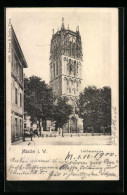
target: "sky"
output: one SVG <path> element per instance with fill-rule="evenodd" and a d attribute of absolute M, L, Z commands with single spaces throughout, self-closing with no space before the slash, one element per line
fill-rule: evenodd
<path fill-rule="evenodd" d="M 98 87 L 111 86 L 111 73 L 112 59 L 111 61 L 113 51 L 112 42 L 113 31 L 112 28 L 113 24 L 113 20 L 112 13 L 116 12 L 115 7 L 114 9 L 106 8 L 101 9 L 99 8 L 94 9 L 90 8 L 11 8 L 10 11 L 10 16 L 13 27 L 19 42 L 28 65 L 28 68 L 23 70 L 27 76 L 35 75 L 40 77 L 48 83 L 49 83 L 49 65 L 50 47 L 50 43 L 52 36 L 52 30 L 56 31 L 61 28 L 62 21 L 62 17 L 64 18 L 64 22 L 65 28 L 68 28 L 68 24 L 70 30 L 75 31 L 77 26 L 79 26 L 79 31 L 81 36 L 83 52 L 83 58 L 82 77 L 83 81 L 82 83 L 83 87 L 87 87 L 89 85 L 94 85 Z"/>

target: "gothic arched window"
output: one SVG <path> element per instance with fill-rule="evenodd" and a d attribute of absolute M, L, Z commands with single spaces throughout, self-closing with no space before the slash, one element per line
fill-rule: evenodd
<path fill-rule="evenodd" d="M 51 71 L 50 69 L 51 75 L 51 80 L 52 78 L 52 64 L 51 67 Z"/>
<path fill-rule="evenodd" d="M 73 67 L 71 59 L 69 59 L 69 74 L 71 74 L 73 70 Z"/>
<path fill-rule="evenodd" d="M 69 56 L 71 56 L 72 50 L 72 44 L 70 40 L 69 45 Z"/>
<path fill-rule="evenodd" d="M 72 48 L 72 55 L 75 56 L 75 53 L 76 47 L 75 43 L 73 43 Z"/>
<path fill-rule="evenodd" d="M 79 71 L 79 65 L 77 63 L 77 74 Z"/>
<path fill-rule="evenodd" d="M 55 46 L 54 45 L 54 49 L 53 53 L 54 55 L 53 55 L 55 59 Z"/>
<path fill-rule="evenodd" d="M 69 68 L 71 68 L 69 70 L 71 74 L 72 71 L 72 65 L 71 63 Z"/>
<path fill-rule="evenodd" d="M 58 62 L 56 60 L 56 75 L 58 75 Z"/>
<path fill-rule="evenodd" d="M 78 42 L 76 45 L 76 56 L 79 57 L 79 51 Z"/>
<path fill-rule="evenodd" d="M 54 78 L 55 76 L 55 62 L 53 66 Z"/>
<path fill-rule="evenodd" d="M 74 61 L 74 75 L 76 75 L 76 61 Z"/>

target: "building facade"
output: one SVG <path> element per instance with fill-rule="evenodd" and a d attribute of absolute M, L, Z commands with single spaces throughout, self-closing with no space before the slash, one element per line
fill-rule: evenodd
<path fill-rule="evenodd" d="M 20 46 L 13 28 L 11 25 L 11 141 L 14 142 L 19 140 L 22 139 L 23 133 L 23 127 L 24 109 L 24 83 L 23 72 L 23 68 L 27 68 L 27 64 Z"/>
<path fill-rule="evenodd" d="M 54 95 L 57 97 L 65 97 L 65 95 L 68 99 L 68 103 L 72 105 L 74 109 L 73 113 L 70 117 L 70 119 L 67 124 L 63 127 L 63 131 L 66 132 L 70 133 L 77 132 L 83 132 L 83 124 L 81 119 L 75 113 L 76 104 L 76 100 L 77 100 L 81 91 L 82 75 L 82 68 L 83 62 L 82 45 L 81 38 L 79 30 L 79 27 L 77 27 L 76 32 L 71 31 L 68 26 L 68 29 L 65 29 L 64 25 L 64 21 L 62 18 L 62 24 L 61 29 L 54 34 L 54 29 L 53 31 L 52 40 L 51 38 L 50 57 L 50 86 L 52 87 Z"/>

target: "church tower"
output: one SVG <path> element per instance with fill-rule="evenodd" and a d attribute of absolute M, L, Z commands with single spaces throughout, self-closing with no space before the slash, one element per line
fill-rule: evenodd
<path fill-rule="evenodd" d="M 67 29 L 66 29 L 64 25 L 64 20 L 62 17 L 62 24 L 61 29 L 54 33 L 54 28 L 53 31 L 50 49 L 50 86 L 52 87 L 54 95 L 57 97 L 63 96 L 62 97 L 66 96 L 67 97 L 70 104 L 75 108 L 76 104 L 76 101 L 79 96 L 80 91 L 81 93 L 82 74 L 81 76 L 82 70 L 82 62 L 83 64 L 82 56 L 83 58 L 82 49 L 82 45 L 81 38 L 79 30 L 79 27 L 77 27 L 75 32 L 69 29 L 69 25 Z M 77 120 L 79 119 L 74 119 L 76 122 L 75 127 L 74 124 L 68 127 L 69 128 L 68 132 L 73 131 L 77 131 L 78 127 L 77 128 Z M 75 114 L 74 112 L 75 117 L 79 117 Z M 67 124 L 65 128 L 66 129 L 67 129 Z"/>

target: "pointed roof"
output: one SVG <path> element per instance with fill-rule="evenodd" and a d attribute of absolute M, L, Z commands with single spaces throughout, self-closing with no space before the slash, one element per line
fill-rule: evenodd
<path fill-rule="evenodd" d="M 16 51 L 18 54 L 20 58 L 20 62 L 21 61 L 24 68 L 27 68 L 28 66 L 25 58 L 21 48 L 18 40 L 12 25 L 11 26 L 11 35 L 12 37 L 13 47 L 15 47 Z"/>
<path fill-rule="evenodd" d="M 64 29 L 64 18 L 62 18 L 62 24 L 61 29 Z"/>

